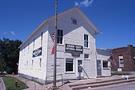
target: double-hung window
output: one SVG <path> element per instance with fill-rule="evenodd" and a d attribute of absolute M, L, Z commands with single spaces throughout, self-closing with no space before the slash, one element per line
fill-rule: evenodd
<path fill-rule="evenodd" d="M 66 72 L 73 72 L 73 59 L 67 58 L 66 61 Z"/>
<path fill-rule="evenodd" d="M 107 69 L 108 67 L 108 61 L 103 61 L 103 69 Z"/>
<path fill-rule="evenodd" d="M 57 32 L 57 43 L 62 44 L 63 38 L 63 30 L 60 30 L 60 28 Z"/>
<path fill-rule="evenodd" d="M 84 47 L 88 47 L 88 35 L 86 34 L 84 34 Z"/>
<path fill-rule="evenodd" d="M 124 60 L 123 56 L 119 56 L 119 66 L 120 68 L 124 67 Z"/>

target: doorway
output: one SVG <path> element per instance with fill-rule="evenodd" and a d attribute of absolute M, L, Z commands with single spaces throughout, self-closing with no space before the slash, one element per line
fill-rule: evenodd
<path fill-rule="evenodd" d="M 102 71 L 100 70 L 102 70 L 101 65 L 101 60 L 97 60 L 97 75 L 100 76 L 102 75 Z"/>

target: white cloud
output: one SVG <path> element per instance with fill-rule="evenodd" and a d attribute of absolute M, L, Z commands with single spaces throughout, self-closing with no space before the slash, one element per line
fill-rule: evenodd
<path fill-rule="evenodd" d="M 13 31 L 10 31 L 1 33 L 3 35 L 11 35 L 15 36 L 17 34 Z"/>
<path fill-rule="evenodd" d="M 81 6 L 88 7 L 92 4 L 94 0 L 84 0 L 80 2 L 75 2 L 75 6 Z"/>
<path fill-rule="evenodd" d="M 79 6 L 79 3 L 77 2 L 75 2 L 75 6 Z"/>
<path fill-rule="evenodd" d="M 13 31 L 10 31 L 11 36 L 12 35 L 16 35 L 17 34 Z"/>

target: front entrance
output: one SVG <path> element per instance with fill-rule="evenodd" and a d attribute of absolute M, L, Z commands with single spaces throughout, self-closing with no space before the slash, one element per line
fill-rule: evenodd
<path fill-rule="evenodd" d="M 97 60 L 97 75 L 100 76 L 101 76 L 102 72 L 100 71 L 102 70 L 101 67 L 101 60 Z"/>
<path fill-rule="evenodd" d="M 80 78 L 81 80 L 82 74 L 82 68 L 83 68 L 82 64 L 82 60 L 78 60 L 77 64 L 78 62 L 77 67 L 78 71 L 77 69 L 78 76 L 77 74 L 79 80 Z"/>

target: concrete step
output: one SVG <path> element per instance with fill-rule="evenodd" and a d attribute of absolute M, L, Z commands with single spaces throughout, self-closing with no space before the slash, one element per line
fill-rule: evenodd
<path fill-rule="evenodd" d="M 134 82 L 135 81 L 135 77 L 130 77 L 128 80 L 120 79 L 109 80 L 97 82 L 88 83 L 78 84 L 74 85 L 76 84 L 72 85 L 68 85 L 73 89 L 71 90 L 80 90 L 90 88 L 94 88 L 98 87 L 111 85 L 116 84 L 125 83 L 130 82 Z"/>

